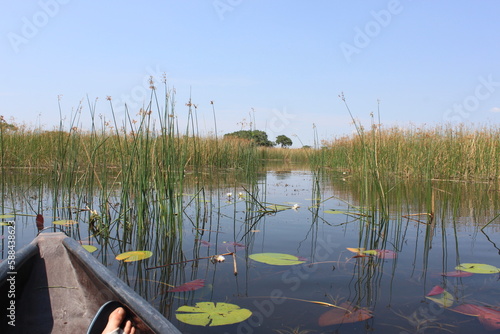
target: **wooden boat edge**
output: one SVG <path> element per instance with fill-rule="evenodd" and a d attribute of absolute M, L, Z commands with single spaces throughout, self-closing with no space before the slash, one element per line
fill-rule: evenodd
<path fill-rule="evenodd" d="M 71 259 L 75 261 L 74 268 L 81 268 L 90 278 L 98 281 L 97 284 L 105 287 L 108 291 L 110 300 L 118 300 L 124 305 L 152 331 L 155 333 L 169 333 L 176 334 L 181 332 L 171 323 L 156 309 L 136 292 L 120 279 L 82 247 L 78 242 L 62 233 L 44 233 L 16 252 L 15 256 L 16 266 L 16 271 L 21 274 L 16 279 L 22 282 L 22 275 L 31 264 L 40 255 L 39 242 L 43 238 L 50 238 L 55 237 L 62 245 Z M 6 260 L 0 263 L 0 290 L 6 290 L 7 283 L 7 279 L 12 271 L 9 268 L 9 262 Z"/>

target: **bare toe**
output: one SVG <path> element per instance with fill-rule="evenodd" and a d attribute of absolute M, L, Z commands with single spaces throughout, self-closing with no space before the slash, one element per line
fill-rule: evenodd
<path fill-rule="evenodd" d="M 107 334 L 120 327 L 121 324 L 125 318 L 126 313 L 124 309 L 121 307 L 119 307 L 112 312 L 109 317 L 108 323 L 106 327 L 103 331 L 103 334 Z"/>

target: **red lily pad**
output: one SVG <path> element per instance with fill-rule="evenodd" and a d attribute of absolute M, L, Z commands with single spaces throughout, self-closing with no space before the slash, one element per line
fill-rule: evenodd
<path fill-rule="evenodd" d="M 204 240 L 200 240 L 200 244 L 203 246 L 209 247 L 213 245 L 213 244 L 209 242 Z"/>
<path fill-rule="evenodd" d="M 42 214 L 37 214 L 36 219 L 36 224 L 38 231 L 41 231 L 44 227 L 44 218 Z"/>
<path fill-rule="evenodd" d="M 372 318 L 372 314 L 369 310 L 362 308 L 356 308 L 352 306 L 348 303 L 342 303 L 339 308 L 332 308 L 328 311 L 322 314 L 318 320 L 318 324 L 323 327 L 326 326 L 347 323 L 352 323 L 366 320 Z"/>
<path fill-rule="evenodd" d="M 442 274 L 442 276 L 451 277 L 468 277 L 473 275 L 473 273 L 462 271 L 460 270 L 457 270 L 448 272 Z"/>
<path fill-rule="evenodd" d="M 166 290 L 169 292 L 181 292 L 192 291 L 197 290 L 205 286 L 205 280 L 203 279 L 197 279 L 183 284 L 179 286 Z"/>
<path fill-rule="evenodd" d="M 243 249 L 247 247 L 243 244 L 235 242 L 224 242 L 226 246 L 232 246 L 236 249 Z"/>
<path fill-rule="evenodd" d="M 479 320 L 483 325 L 486 329 L 491 330 L 500 329 L 500 311 L 490 308 L 482 306 L 471 304 L 462 304 L 450 310 L 460 313 L 472 316 L 477 316 Z"/>
<path fill-rule="evenodd" d="M 376 256 L 380 258 L 387 259 L 394 259 L 397 257 L 397 253 L 391 250 L 375 250 L 377 251 L 377 255 Z"/>
<path fill-rule="evenodd" d="M 426 295 L 428 296 L 432 296 L 442 294 L 445 290 L 440 286 L 436 286 Z"/>

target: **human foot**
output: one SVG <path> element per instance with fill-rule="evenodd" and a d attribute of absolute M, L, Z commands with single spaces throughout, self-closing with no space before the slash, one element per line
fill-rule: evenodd
<path fill-rule="evenodd" d="M 117 333 L 134 334 L 135 332 L 135 328 L 130 320 L 126 321 L 123 327 L 120 332 L 120 327 L 125 319 L 126 313 L 123 307 L 118 307 L 109 315 L 109 319 L 106 327 L 103 331 L 103 334 L 113 334 Z"/>

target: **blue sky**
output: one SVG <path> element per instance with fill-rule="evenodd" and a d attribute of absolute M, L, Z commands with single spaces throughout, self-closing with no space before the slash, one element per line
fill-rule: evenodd
<path fill-rule="evenodd" d="M 186 122 L 188 97 L 198 106 L 198 118 L 201 134 L 213 133 L 214 125 L 210 101 L 214 101 L 219 135 L 249 127 L 250 120 L 259 129 L 266 131 L 271 140 L 283 133 L 294 141 L 294 147 L 313 144 L 314 126 L 320 139 L 330 139 L 352 133 L 354 129 L 347 110 L 338 96 L 343 91 L 353 115 L 365 125 L 370 125 L 370 112 L 377 112 L 378 99 L 383 126 L 429 126 L 462 122 L 481 126 L 500 122 L 500 3 L 491 0 L 479 1 L 383 1 L 199 0 L 103 1 L 49 0 L 31 1 L 3 0 L 0 15 L 0 73 L 0 113 L 8 121 L 51 129 L 59 124 L 58 95 L 65 126 L 70 126 L 70 118 L 84 99 L 78 126 L 84 128 L 90 125 L 90 114 L 86 99 L 97 100 L 96 115 L 111 121 L 111 111 L 106 96 L 111 96 L 119 122 L 124 117 L 123 106 L 126 102 L 133 117 L 148 100 L 148 76 L 153 75 L 158 83 L 165 72 L 169 89 L 175 89 L 176 112 L 180 125 Z"/>

